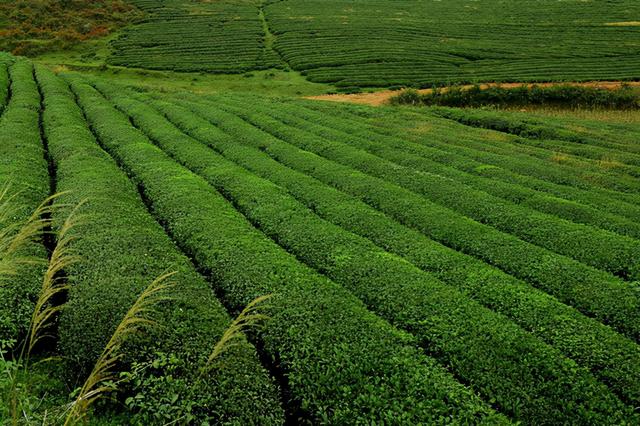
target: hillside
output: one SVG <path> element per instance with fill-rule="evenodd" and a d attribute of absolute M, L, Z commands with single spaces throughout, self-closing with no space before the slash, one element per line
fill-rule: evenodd
<path fill-rule="evenodd" d="M 175 309 L 160 310 L 158 319 L 174 326 L 159 331 L 152 342 L 135 340 L 128 348 L 127 361 L 141 365 L 175 357 L 175 366 L 201 361 L 228 320 L 226 316 L 260 294 L 276 293 L 267 310 L 271 318 L 252 340 L 264 355 L 258 359 L 253 345 L 245 343 L 202 383 L 188 377 L 199 370 L 165 365 L 120 394 L 138 419 L 176 418 L 185 413 L 214 421 L 281 423 L 285 412 L 290 421 L 346 423 L 385 418 L 411 423 L 438 419 L 534 423 L 636 421 L 632 408 L 638 401 L 640 300 L 634 283 L 640 276 L 638 148 L 634 141 L 640 132 L 637 126 L 626 126 L 626 139 L 615 137 L 621 128 L 585 120 L 568 124 L 548 119 L 517 124 L 547 129 L 544 138 L 529 138 L 481 128 L 486 117 L 442 108 L 419 111 L 389 108 L 377 109 L 233 95 L 210 97 L 130 91 L 107 82 L 74 75 L 60 77 L 28 62 L 8 59 L 9 93 L 2 119 L 2 139 L 16 138 L 17 145 L 3 145 L 3 158 L 23 158 L 3 164 L 0 177 L 41 190 L 13 200 L 23 212 L 36 205 L 53 187 L 68 194 L 57 200 L 59 218 L 81 199 L 89 200 L 78 210 L 88 222 L 72 230 L 81 265 L 65 270 L 72 283 L 56 335 L 58 349 L 72 371 L 87 371 L 115 323 L 138 292 L 169 264 L 180 271 Z M 195 412 L 182 404 L 192 399 L 191 386 L 212 386 L 195 401 Z M 3 290 L 28 313 L 31 299 L 12 293 L 11 286 Z M 182 382 L 172 386 L 152 378 L 179 372 Z M 176 393 L 175 405 L 159 410 L 165 392 Z M 26 322 L 14 317 L 9 335 L 19 335 Z M 9 320 L 13 307 L 5 304 L 2 315 Z M 210 284 L 218 298 L 205 295 Z"/>
<path fill-rule="evenodd" d="M 562 81 L 616 79 L 636 79 L 640 77 L 640 29 L 637 18 L 640 14 L 640 4 L 632 0 L 609 2 L 572 0 L 566 1 L 544 0 L 484 0 L 480 1 L 458 0 L 439 1 L 417 0 L 381 1 L 371 0 L 285 0 L 271 3 L 265 10 L 265 15 L 276 38 L 274 47 L 293 68 L 303 72 L 310 80 L 345 86 L 374 87 L 396 85 L 424 87 L 461 82 Z"/>
<path fill-rule="evenodd" d="M 375 1 L 367 0 L 285 0 L 281 1 L 229 0 L 196 3 L 183 0 L 148 1 L 136 0 L 135 4 L 148 12 L 148 22 L 130 28 L 113 44 L 114 52 L 108 60 L 110 64 L 179 71 L 241 72 L 254 69 L 288 66 L 302 73 L 313 82 L 328 83 L 341 87 L 429 86 L 468 82 L 631 80 L 640 78 L 640 27 L 637 22 L 640 6 L 633 0 L 618 0 L 614 8 L 608 2 L 558 1 L 553 0 L 481 1 L 457 0 L 442 2 L 426 0 Z"/>
<path fill-rule="evenodd" d="M 0 20 L 4 40 L 36 54 L 29 58 L 0 51 L 0 425 L 93 426 L 151 425 L 640 425 L 640 83 L 626 81 L 640 79 L 640 7 L 633 1 L 521 0 L 261 0 L 0 1 L 0 7 L 20 18 Z M 399 90 L 395 85 L 429 88 Z"/>
<path fill-rule="evenodd" d="M 8 51 L 14 54 L 31 56 L 40 53 L 68 48 L 83 41 L 106 36 L 121 27 L 131 23 L 142 17 L 142 13 L 126 0 L 100 0 L 96 1 L 78 0 L 0 0 L 0 51 Z"/>

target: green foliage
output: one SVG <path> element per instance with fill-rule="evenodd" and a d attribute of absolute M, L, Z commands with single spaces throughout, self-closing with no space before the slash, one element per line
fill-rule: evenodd
<path fill-rule="evenodd" d="M 16 194 L 10 199 L 12 215 L 3 219 L 0 227 L 25 223 L 36 209 L 49 195 L 48 167 L 44 154 L 44 148 L 40 137 L 39 124 L 40 97 L 33 76 L 33 66 L 26 61 L 17 61 L 8 69 L 11 80 L 11 98 L 0 120 L 0 188 L 10 187 L 10 194 Z M 17 274 L 2 279 L 4 285 L 0 287 L 0 340 L 18 340 L 26 334 L 33 309 L 39 291 L 44 270 L 43 261 L 46 257 L 46 250 L 40 241 L 33 241 L 19 252 L 19 256 L 34 259 L 34 262 L 24 263 L 18 266 Z"/>
<path fill-rule="evenodd" d="M 422 269 L 431 273 L 447 284 L 459 289 L 493 310 L 502 313 L 524 328 L 560 350 L 569 357 L 587 368 L 629 402 L 640 399 L 640 386 L 635 379 L 640 373 L 640 348 L 629 340 L 544 293 L 479 260 L 432 241 L 418 231 L 404 226 L 366 204 L 335 189 L 311 177 L 283 165 L 259 150 L 267 136 L 237 122 L 233 117 L 218 110 L 211 104 L 188 104 L 188 108 L 167 102 L 156 102 L 152 105 L 184 132 L 208 145 L 228 159 L 284 188 L 319 216 L 345 229 L 369 239 L 380 247 L 403 257 Z M 167 133 L 168 126 L 158 124 L 162 121 L 155 118 L 153 127 L 145 127 L 141 109 L 136 109 L 135 121 L 150 134 L 162 135 L 179 145 L 194 145 L 188 139 L 173 132 Z M 188 158 L 211 162 L 211 155 L 192 147 L 193 154 Z M 341 121 L 333 120 L 332 127 L 342 127 Z M 213 123 L 221 126 L 227 133 L 215 127 Z M 208 168 L 203 168 L 203 173 L 210 173 Z M 312 253 L 322 252 L 314 249 Z"/>
<path fill-rule="evenodd" d="M 255 104 L 250 115 L 237 104 L 230 107 L 230 111 L 296 147 L 276 143 L 262 144 L 274 158 L 363 200 L 406 225 L 419 229 L 432 239 L 497 266 L 508 273 L 522 279 L 582 311 L 596 317 L 634 339 L 638 339 L 640 327 L 639 293 L 626 282 L 593 268 L 472 220 L 444 206 L 431 202 L 421 195 L 381 178 L 387 175 L 392 181 L 404 173 L 404 168 L 393 165 L 381 166 L 382 160 L 335 139 L 328 139 L 310 132 L 314 125 L 306 122 L 304 130 L 282 123 L 294 119 L 293 106 L 274 109 Z M 447 189 L 448 181 L 435 188 L 420 187 L 419 191 Z M 426 173 L 413 173 L 415 189 Z M 300 154 L 299 149 L 322 154 L 318 157 Z M 463 202 L 465 197 L 451 198 L 456 202 Z M 598 242 L 591 242 L 588 247 L 597 246 Z M 229 101 L 219 100 L 219 105 Z"/>
<path fill-rule="evenodd" d="M 328 125 L 323 128 L 317 126 L 322 117 L 314 117 L 308 121 L 297 119 L 292 115 L 285 117 L 281 108 L 276 114 L 286 123 L 306 129 L 317 129 L 320 137 L 316 143 L 331 147 L 333 156 L 339 157 L 336 161 L 346 164 L 422 195 L 429 200 L 526 241 L 627 279 L 634 280 L 640 276 L 640 241 L 597 229 L 560 220 L 555 216 L 533 211 L 529 208 L 520 206 L 518 202 L 509 202 L 460 182 L 456 175 L 442 176 L 432 162 L 416 159 L 412 154 L 405 154 L 382 144 L 336 131 Z M 416 173 L 417 169 L 425 173 Z M 463 198 L 456 196 L 463 193 Z"/>
<path fill-rule="evenodd" d="M 148 16 L 144 23 L 127 28 L 120 37 L 112 43 L 114 51 L 108 59 L 109 63 L 115 65 L 152 69 L 196 72 L 201 71 L 221 73 L 242 73 L 246 71 L 271 68 L 279 64 L 277 56 L 265 42 L 265 32 L 261 18 L 257 1 L 231 0 L 208 2 L 196 2 L 181 0 L 135 0 L 134 3 L 146 12 Z"/>
<path fill-rule="evenodd" d="M 640 233 L 638 126 L 569 119 L 529 118 L 517 113 L 439 108 L 372 108 L 283 99 L 268 100 L 249 95 L 204 97 L 128 91 L 113 84 L 71 75 L 63 80 L 45 69 L 17 61 L 0 54 L 0 71 L 9 62 L 10 99 L 0 122 L 1 145 L 0 176 L 15 176 L 24 188 L 15 199 L 16 219 L 50 189 L 46 161 L 50 158 L 55 190 L 70 191 L 54 201 L 53 228 L 84 261 L 64 267 L 69 301 L 54 328 L 58 346 L 45 348 L 65 356 L 65 372 L 50 371 L 51 383 L 38 371 L 15 375 L 20 404 L 37 415 L 63 405 L 64 388 L 54 378 L 64 375 L 72 388 L 87 377 L 120 321 L 154 277 L 168 270 L 178 271 L 170 299 L 160 302 L 150 319 L 161 325 L 118 342 L 118 350 L 78 396 L 90 402 L 94 390 L 119 388 L 116 405 L 104 399 L 90 410 L 92 424 L 145 424 L 182 423 L 281 424 L 286 420 L 302 423 L 468 424 L 489 423 L 637 423 L 640 326 L 636 251 Z M 276 293 L 260 313 L 251 306 L 232 323 L 227 310 L 237 315 L 255 296 Z M 261 354 L 243 336 L 244 324 L 270 316 L 265 326 L 250 333 Z M 83 222 L 65 231 L 64 219 L 77 204 Z M 25 372 L 4 347 L 1 369 Z M 7 308 L 9 321 L 20 322 L 19 310 Z M 31 268 L 14 275 L 17 282 L 38 271 Z M 267 72 L 256 72 L 255 78 L 271 80 Z M 279 394 L 271 374 L 283 385 Z M 0 211 L 2 224 L 11 218 Z"/>
<path fill-rule="evenodd" d="M 640 13 L 640 6 L 633 0 L 616 1 L 614 7 L 609 2 L 557 1 L 552 0 L 488 1 L 455 0 L 439 1 L 403 0 L 290 0 L 270 3 L 265 7 L 266 20 L 275 37 L 274 47 L 293 69 L 301 71 L 312 81 L 330 83 L 343 87 L 372 87 L 402 85 L 412 87 L 429 87 L 433 84 L 446 85 L 453 83 L 484 81 L 559 81 L 615 79 L 639 79 L 638 32 L 634 22 Z"/>
<path fill-rule="evenodd" d="M 63 206 L 87 200 L 78 211 L 87 221 L 74 229 L 72 247 L 85 261 L 66 270 L 70 285 L 67 305 L 60 318 L 59 333 L 61 352 L 69 362 L 69 379 L 86 377 L 108 341 L 118 323 L 151 280 L 168 269 L 178 271 L 173 300 L 159 305 L 152 319 L 163 325 L 143 335 L 132 336 L 122 347 L 122 369 L 132 362 L 145 363 L 159 351 L 175 356 L 187 365 L 198 365 L 206 360 L 209 348 L 223 333 L 230 321 L 228 314 L 212 293 L 210 287 L 149 214 L 134 185 L 105 152 L 100 149 L 66 83 L 45 69 L 38 66 L 37 74 L 44 96 L 43 124 L 51 156 L 56 168 L 58 190 L 70 192 L 56 202 L 61 206 L 54 218 L 56 222 L 67 209 Z M 245 340 L 229 358 L 226 369 L 213 371 L 198 389 L 203 403 L 197 414 L 201 420 L 251 422 L 259 412 L 266 424 L 280 424 L 283 419 L 276 388 L 260 364 L 253 346 Z M 151 400 L 160 394 L 155 386 L 151 389 L 133 389 L 134 394 L 148 395 L 146 399 Z M 184 370 L 184 379 L 192 381 L 199 371 Z"/>
<path fill-rule="evenodd" d="M 477 85 L 470 88 L 462 87 L 451 87 L 443 89 L 434 89 L 427 93 L 421 94 L 414 90 L 406 90 L 391 99 L 391 103 L 397 105 L 434 105 L 454 107 L 471 107 L 494 106 L 501 107 L 535 105 L 572 108 L 640 109 L 640 96 L 631 88 L 622 86 L 616 89 L 608 89 L 570 85 L 539 86 L 534 84 L 530 86 L 525 85 L 513 88 L 506 88 L 498 86 L 483 88 Z M 540 137 L 545 135 L 538 133 L 533 134 Z"/>
<path fill-rule="evenodd" d="M 202 179 L 180 166 L 155 146 L 91 87 L 74 80 L 72 85 L 87 116 L 101 142 L 142 188 L 153 212 L 165 225 L 168 231 L 201 268 L 210 275 L 228 304 L 237 309 L 260 294 L 276 293 L 265 313 L 272 318 L 259 335 L 266 353 L 286 376 L 292 405 L 308 420 L 336 423 L 378 422 L 393 423 L 440 422 L 448 419 L 455 422 L 506 421 L 460 384 L 432 359 L 424 356 L 415 347 L 415 339 L 397 330 L 370 312 L 349 292 L 306 267 L 252 226 L 219 194 Z"/>
<path fill-rule="evenodd" d="M 412 333 L 423 347 L 488 400 L 494 401 L 501 411 L 519 421 L 533 421 L 543 416 L 551 423 L 569 417 L 598 422 L 618 416 L 623 419 L 632 415 L 607 389 L 587 373 L 507 320 L 482 307 L 399 257 L 382 250 L 369 241 L 322 220 L 277 186 L 253 175 L 188 137 L 142 103 L 120 97 L 107 85 L 99 85 L 117 106 L 129 114 L 136 125 L 149 135 L 156 144 L 175 159 L 203 177 L 222 194 L 258 228 L 299 259 L 355 294 L 372 310 L 395 325 Z M 220 118 L 218 125 L 231 128 L 234 135 L 241 135 L 242 131 L 229 125 L 233 118 Z M 536 395 L 530 402 L 524 402 L 528 395 Z M 536 371 L 526 375 L 523 370 Z M 526 354 L 526 359 L 515 354 Z M 585 395 L 591 395 L 584 403 Z M 576 393 L 567 392 L 568 387 Z"/>

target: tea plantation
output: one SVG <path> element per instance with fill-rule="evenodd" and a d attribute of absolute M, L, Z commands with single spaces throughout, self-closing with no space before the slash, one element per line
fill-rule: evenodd
<path fill-rule="evenodd" d="M 398 86 L 426 87 L 464 82 L 631 80 L 640 79 L 640 4 L 633 0 L 599 1 L 565 0 L 447 0 L 223 0 L 212 2 L 136 0 L 132 2 L 148 13 L 145 22 L 129 28 L 114 42 L 109 64 L 183 71 L 240 72 L 277 66 L 300 71 L 312 81 L 332 84 L 344 88 Z"/>
<path fill-rule="evenodd" d="M 179 419 L 185 423 L 238 424 L 326 423 L 331 424 L 638 424 L 640 399 L 640 170 L 639 126 L 576 119 L 571 121 L 484 110 L 354 106 L 242 94 L 202 95 L 136 90 L 82 74 L 58 74 L 22 58 L 0 57 L 0 180 L 22 191 L 5 202 L 15 207 L 16 219 L 27 217 L 50 193 L 61 192 L 51 213 L 55 230 L 73 209 L 83 220 L 70 230 L 70 246 L 81 260 L 64 270 L 69 287 L 48 350 L 63 359 L 65 368 L 50 374 L 63 384 L 85 379 L 122 317 L 151 280 L 168 270 L 177 271 L 172 297 L 153 310 L 156 327 L 125 342 L 117 370 L 137 372 L 111 395 L 120 403 L 96 405 L 89 418 L 119 424 L 163 424 Z M 0 308 L 1 341 L 17 339 L 26 333 L 39 288 L 40 265 L 27 264 L 7 279 Z M 219 365 L 210 370 L 199 369 L 236 314 L 254 298 L 273 293 L 263 310 L 269 319 L 225 350 Z M 27 247 L 33 257 L 47 258 L 47 240 Z"/>

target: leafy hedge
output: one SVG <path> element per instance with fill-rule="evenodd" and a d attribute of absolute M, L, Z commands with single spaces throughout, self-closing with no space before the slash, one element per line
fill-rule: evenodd
<path fill-rule="evenodd" d="M 267 115 L 275 112 L 255 103 L 250 112 L 229 104 L 226 100 L 220 99 L 218 104 L 264 130 L 291 144 L 264 144 L 263 148 L 279 161 L 361 199 L 373 207 L 395 218 L 402 223 L 419 230 L 432 239 L 496 266 L 508 273 L 522 279 L 578 309 L 595 317 L 633 339 L 640 339 L 640 295 L 629 284 L 608 274 L 516 238 L 458 214 L 451 210 L 428 201 L 423 197 L 391 183 L 321 157 L 306 155 L 299 150 L 306 150 L 320 152 L 324 158 L 332 155 L 326 147 L 326 141 L 302 131 L 285 125 Z M 341 157 L 342 162 L 351 160 Z"/>
<path fill-rule="evenodd" d="M 258 149 L 270 137 L 246 125 L 239 123 L 230 116 L 206 105 L 186 104 L 180 106 L 164 101 L 157 101 L 151 104 L 184 132 L 201 141 L 234 162 L 284 188 L 319 216 L 341 227 L 371 240 L 380 247 L 403 257 L 422 269 L 431 273 L 447 284 L 457 288 L 491 309 L 505 315 L 524 328 L 558 349 L 581 365 L 589 369 L 628 403 L 640 400 L 640 384 L 635 378 L 640 375 L 640 347 L 601 324 L 560 303 L 556 299 L 481 261 L 451 249 L 427 238 L 417 231 L 403 226 L 364 203 L 334 189 L 313 178 L 280 164 Z M 177 144 L 184 143 L 192 153 L 188 158 L 206 161 L 211 155 L 196 149 L 191 141 L 162 124 L 160 120 L 153 120 L 154 126 L 145 125 L 144 116 L 153 116 L 139 107 L 131 111 L 140 112 L 133 119 L 151 135 L 165 135 Z M 227 134 L 202 117 L 207 117 L 219 125 L 226 126 Z M 203 173 L 208 173 L 210 168 L 202 168 Z"/>
<path fill-rule="evenodd" d="M 131 116 L 132 121 L 161 148 L 179 162 L 204 178 L 229 200 L 259 229 L 301 260 L 346 288 L 361 299 L 373 311 L 416 336 L 420 344 L 466 382 L 479 391 L 486 400 L 494 401 L 501 411 L 517 420 L 534 421 L 544 415 L 551 422 L 571 417 L 599 422 L 618 416 L 621 420 L 632 415 L 607 389 L 589 374 L 551 348 L 522 330 L 504 317 L 497 315 L 399 257 L 382 250 L 369 241 L 321 219 L 278 186 L 250 173 L 182 133 L 144 103 L 122 98 L 108 85 L 98 85 L 116 105 Z M 524 370 L 537 372 L 523 375 Z M 526 359 L 515 354 L 526 354 Z M 585 395 L 593 396 L 585 401 Z"/>
<path fill-rule="evenodd" d="M 371 313 L 350 293 L 304 266 L 253 227 L 220 195 L 202 179 L 177 164 L 155 146 L 91 87 L 74 81 L 73 87 L 86 114 L 101 142 L 140 186 L 154 213 L 180 245 L 211 278 L 230 307 L 239 308 L 259 294 L 276 292 L 268 313 L 272 317 L 260 335 L 266 353 L 286 375 L 291 401 L 307 419 L 316 422 L 347 424 L 370 422 L 392 423 L 505 422 L 471 392 L 457 382 L 433 360 L 421 354 L 415 347 L 416 341 Z"/>
<path fill-rule="evenodd" d="M 40 97 L 33 75 L 32 64 L 23 60 L 18 60 L 8 69 L 11 80 L 11 97 L 4 113 L 0 119 L 0 186 L 10 185 L 10 194 L 17 194 L 10 201 L 15 212 L 11 220 L 15 223 L 26 221 L 36 209 L 50 194 L 48 164 L 45 158 L 45 149 L 40 136 L 39 121 Z M 41 287 L 45 266 L 41 264 L 20 266 L 17 275 L 9 277 L 0 285 L 0 340 L 17 339 L 26 333 L 37 298 Z M 43 261 L 48 257 L 43 244 L 35 243 L 24 248 L 23 256 L 32 256 Z"/>
<path fill-rule="evenodd" d="M 135 362 L 155 361 L 159 353 L 173 360 L 171 364 L 156 369 L 157 381 L 147 380 L 130 390 L 135 397 L 143 399 L 147 410 L 137 414 L 137 421 L 157 423 L 167 422 L 189 412 L 200 422 L 207 419 L 219 423 L 245 424 L 249 423 L 282 424 L 284 419 L 277 388 L 259 362 L 254 347 L 244 340 L 223 358 L 224 368 L 214 369 L 204 382 L 196 381 L 201 366 L 230 322 L 229 316 L 206 283 L 148 213 L 134 186 L 106 153 L 99 148 L 66 83 L 44 68 L 37 67 L 37 77 L 45 96 L 43 123 L 56 169 L 58 190 L 70 192 L 60 199 L 61 207 L 53 218 L 60 221 L 82 200 L 87 200 L 78 212 L 83 222 L 71 232 L 75 239 L 72 248 L 83 260 L 66 271 L 71 287 L 59 327 L 60 349 L 75 377 L 84 375 L 95 361 L 127 309 L 152 280 L 167 270 L 177 270 L 171 301 L 163 305 L 155 315 L 155 319 L 160 325 L 147 336 L 141 336 L 128 344 L 124 351 L 127 364 Z M 173 411 L 167 412 L 163 401 L 173 395 Z M 184 406 L 185 412 L 177 411 Z"/>
<path fill-rule="evenodd" d="M 420 93 L 415 90 L 406 90 L 393 97 L 390 101 L 392 105 L 434 105 L 454 107 L 479 107 L 493 105 L 503 107 L 537 105 L 577 108 L 640 109 L 640 96 L 630 87 L 625 86 L 615 89 L 607 89 L 564 84 L 548 86 L 541 86 L 533 84 L 510 88 L 495 86 L 484 88 L 476 84 L 470 88 L 456 86 L 442 89 L 436 88 L 427 93 Z"/>

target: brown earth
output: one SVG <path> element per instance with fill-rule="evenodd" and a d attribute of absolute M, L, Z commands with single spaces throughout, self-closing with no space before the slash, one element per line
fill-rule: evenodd
<path fill-rule="evenodd" d="M 306 99 L 351 103 L 375 106 L 380 106 L 386 104 L 392 97 L 401 93 L 401 90 L 384 90 L 379 92 L 348 94 L 335 94 L 306 97 Z M 568 83 L 565 82 L 561 83 L 557 82 L 553 83 L 535 83 L 536 86 L 547 87 L 558 85 L 571 85 L 575 86 L 600 88 L 613 90 L 620 87 L 624 84 L 634 87 L 640 87 L 640 82 L 599 81 L 592 82 Z M 520 87 L 525 85 L 530 86 L 535 85 L 530 83 L 489 83 L 479 85 L 483 89 L 498 86 L 505 88 L 511 88 Z M 434 89 L 422 89 L 417 92 L 424 94 L 430 94 Z M 473 85 L 461 86 L 467 88 L 473 87 Z"/>

